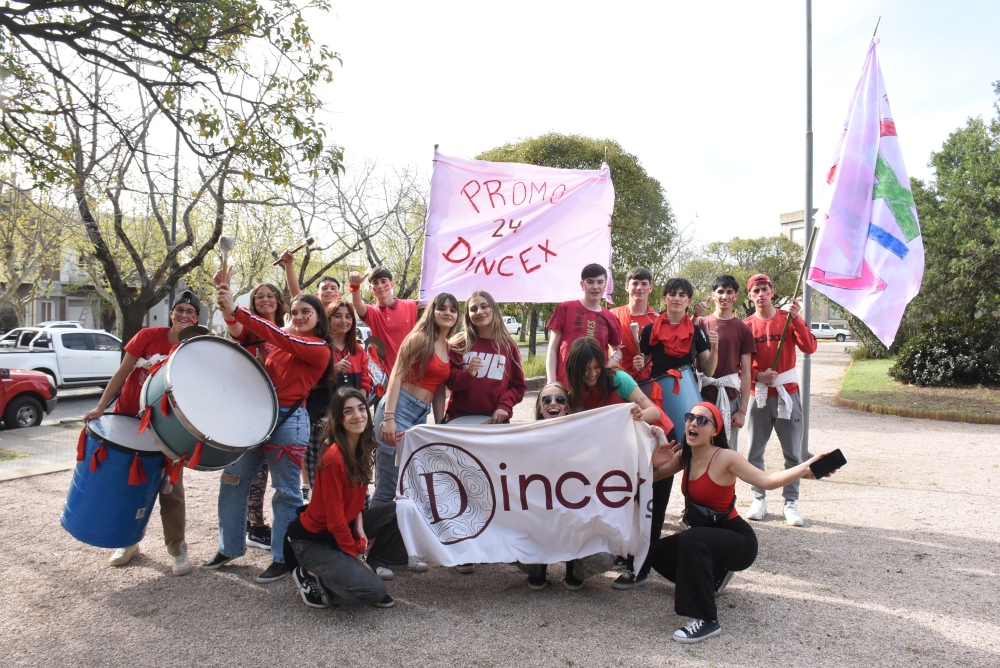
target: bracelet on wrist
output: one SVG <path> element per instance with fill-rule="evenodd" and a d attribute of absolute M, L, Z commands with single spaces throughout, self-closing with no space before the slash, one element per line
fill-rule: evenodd
<path fill-rule="evenodd" d="M 351 293 L 357 292 L 361 290 L 361 286 L 359 284 L 358 286 L 351 284 L 353 285 L 349 285 L 348 291 Z"/>

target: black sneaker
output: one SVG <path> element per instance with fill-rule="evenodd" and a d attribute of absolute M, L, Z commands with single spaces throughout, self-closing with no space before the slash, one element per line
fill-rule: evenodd
<path fill-rule="evenodd" d="M 218 552 L 213 559 L 202 564 L 201 568 L 210 570 L 214 570 L 219 568 L 225 564 L 237 558 L 238 557 L 228 557 Z"/>
<path fill-rule="evenodd" d="M 527 582 L 529 589 L 536 591 L 540 591 L 546 589 L 550 584 L 545 574 L 542 574 L 528 577 Z"/>
<path fill-rule="evenodd" d="M 252 547 L 269 550 L 271 546 L 271 527 L 266 524 L 260 527 L 249 527 L 246 539 L 246 545 Z"/>
<path fill-rule="evenodd" d="M 386 594 L 384 598 L 378 602 L 374 604 L 375 607 L 380 608 L 390 608 L 394 606 L 394 599 L 390 595 Z"/>
<path fill-rule="evenodd" d="M 466 563 L 455 566 L 455 571 L 461 574 L 471 574 L 475 572 L 475 564 L 471 563 Z"/>
<path fill-rule="evenodd" d="M 292 573 L 302 599 L 305 605 L 312 608 L 323 609 L 330 607 L 326 595 L 322 588 L 316 580 L 301 568 L 296 568 Z"/>
<path fill-rule="evenodd" d="M 717 597 L 723 593 L 731 579 L 734 573 L 733 571 L 727 571 L 725 575 L 719 580 L 715 584 L 715 596 Z"/>
<path fill-rule="evenodd" d="M 272 562 L 269 567 L 254 579 L 259 583 L 269 583 L 280 579 L 288 575 L 291 571 L 289 567 L 286 564 L 273 561 Z"/>
<path fill-rule="evenodd" d="M 697 643 L 720 634 L 721 632 L 721 626 L 717 620 L 709 621 L 698 619 L 691 619 L 687 625 L 675 631 L 672 637 L 676 641 L 680 643 L 687 644 Z"/>
<path fill-rule="evenodd" d="M 612 584 L 613 588 L 621 590 L 628 590 L 642 585 L 646 583 L 648 579 L 648 574 L 644 573 L 636 573 L 626 572 L 617 578 Z"/>
<path fill-rule="evenodd" d="M 569 590 L 575 591 L 583 588 L 584 581 L 574 576 L 573 571 L 572 561 L 566 563 L 566 572 L 563 581 L 564 586 Z"/>

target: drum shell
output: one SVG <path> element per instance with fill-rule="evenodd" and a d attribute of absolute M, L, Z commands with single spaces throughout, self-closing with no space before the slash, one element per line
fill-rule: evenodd
<path fill-rule="evenodd" d="M 73 476 L 60 522 L 63 527 L 76 539 L 88 544 L 105 548 L 120 548 L 137 544 L 143 537 L 163 477 L 165 462 L 164 454 L 158 450 L 138 450 L 112 442 L 100 436 L 88 425 L 83 461 L 78 462 Z M 137 452 L 147 480 L 137 485 L 128 485 L 131 466 Z M 90 471 L 91 457 L 102 444 L 106 446 L 107 458 L 97 464 L 94 471 Z M 138 430 L 139 419 L 116 415 L 119 419 L 132 420 Z"/>
<path fill-rule="evenodd" d="M 251 355 L 234 343 L 217 337 L 194 337 L 184 342 L 174 350 L 167 362 L 147 378 L 143 386 L 140 397 L 142 405 L 150 407 L 150 430 L 153 438 L 165 455 L 176 461 L 185 456 L 189 459 L 194 455 L 198 442 L 202 443 L 200 462 L 191 468 L 205 471 L 220 470 L 235 463 L 247 452 L 266 441 L 277 420 L 277 400 L 270 382 L 263 370 Z M 270 424 L 266 432 L 261 432 L 259 441 L 235 445 L 201 432 L 186 418 L 183 403 L 175 395 L 174 385 L 171 381 L 172 363 L 176 355 L 183 354 L 187 345 L 205 345 L 206 341 L 213 345 L 228 346 L 227 352 L 238 352 L 237 358 L 244 363 L 243 371 L 258 374 L 268 389 L 268 395 L 259 407 L 259 411 L 270 411 Z M 227 420 L 227 408 L 220 397 L 218 419 Z M 169 404 L 168 414 L 164 416 L 160 408 L 165 393 Z M 231 373 L 228 369 L 215 370 L 206 368 L 207 373 Z"/>
<path fill-rule="evenodd" d="M 700 391 L 695 370 L 690 366 L 685 366 L 677 369 L 682 374 L 679 380 L 679 394 L 674 394 L 676 378 L 667 374 L 654 379 L 640 383 L 639 387 L 648 398 L 650 396 L 653 383 L 659 384 L 661 388 L 663 399 L 662 409 L 673 422 L 678 439 L 684 428 L 684 415 L 696 404 L 703 401 Z"/>
<path fill-rule="evenodd" d="M 482 415 L 462 415 L 451 419 L 444 423 L 446 425 L 477 425 L 492 424 L 492 416 Z"/>

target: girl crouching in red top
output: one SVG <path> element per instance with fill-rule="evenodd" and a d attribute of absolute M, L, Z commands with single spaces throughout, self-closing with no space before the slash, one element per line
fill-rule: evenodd
<path fill-rule="evenodd" d="M 207 569 L 216 569 L 245 553 L 246 506 L 249 486 L 262 461 L 267 460 L 275 493 L 272 498 L 273 524 L 271 548 L 273 563 L 255 579 L 262 584 L 276 580 L 291 572 L 284 562 L 284 533 L 302 502 L 300 487 L 301 468 L 310 432 L 309 420 L 304 403 L 312 387 L 332 370 L 329 327 L 319 300 L 314 295 L 299 295 L 290 303 L 291 324 L 287 330 L 236 305 L 227 283 L 218 287 L 217 302 L 228 325 L 237 322 L 270 345 L 264 368 L 275 388 L 279 406 L 278 423 L 267 443 L 246 453 L 235 463 L 224 470 L 220 479 L 218 552 L 212 560 L 201 566 Z M 226 373 L 223 368 L 212 373 Z"/>
<path fill-rule="evenodd" d="M 688 505 L 695 504 L 724 515 L 718 524 L 699 526 L 694 512 L 684 517 L 692 527 L 658 540 L 651 545 L 648 563 L 664 577 L 675 583 L 675 612 L 691 618 L 690 622 L 673 633 L 673 640 L 682 643 L 696 643 L 721 633 L 715 598 L 726 587 L 733 572 L 750 568 L 757 555 L 757 539 L 751 527 L 735 510 L 735 484 L 737 479 L 765 489 L 773 489 L 812 475 L 808 465 L 824 455 L 819 455 L 792 468 L 768 474 L 751 465 L 743 456 L 729 448 L 719 409 L 713 403 L 703 402 L 695 405 L 686 415 L 681 447 L 663 438 L 652 458 L 654 481 L 685 471 L 682 486 Z"/>
<path fill-rule="evenodd" d="M 396 520 L 395 503 L 373 504 L 365 511 L 365 495 L 373 477 L 377 443 L 364 395 L 357 389 L 342 386 L 335 392 L 327 418 L 319 454 L 320 460 L 311 502 L 289 527 L 287 535 L 286 563 L 298 562 L 293 574 L 305 605 L 321 609 L 333 605 L 391 607 L 394 603 L 383 582 L 373 569 L 379 566 L 393 567 L 407 563 L 407 553 Z"/>

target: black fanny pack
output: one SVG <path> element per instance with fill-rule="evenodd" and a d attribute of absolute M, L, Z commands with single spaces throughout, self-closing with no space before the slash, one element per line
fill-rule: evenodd
<path fill-rule="evenodd" d="M 694 503 L 690 498 L 686 489 L 690 483 L 690 460 L 685 469 L 685 483 L 684 487 L 685 507 L 681 520 L 689 527 L 718 527 L 725 523 L 735 505 L 736 497 L 735 492 L 729 507 L 724 511 L 716 511 L 710 508 Z M 708 475 L 707 469 L 703 475 Z"/>

